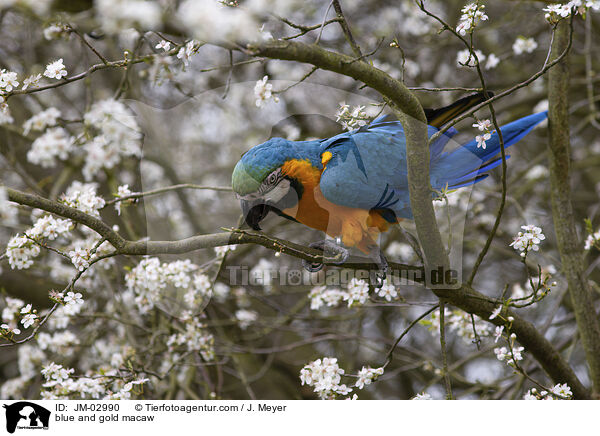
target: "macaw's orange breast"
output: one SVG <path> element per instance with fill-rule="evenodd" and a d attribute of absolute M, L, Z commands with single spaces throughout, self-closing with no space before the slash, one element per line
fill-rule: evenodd
<path fill-rule="evenodd" d="M 299 181 L 303 187 L 303 193 L 296 207 L 282 210 L 287 215 L 293 217 L 298 221 L 305 225 L 325 232 L 332 237 L 341 237 L 344 244 L 350 247 L 354 246 L 367 253 L 375 242 L 379 233 L 387 231 L 389 227 L 388 223 L 378 212 L 338 205 L 331 202 L 325 198 L 320 189 L 319 184 L 322 170 L 316 168 L 307 160 L 291 160 L 282 165 L 282 173 L 286 176 L 293 178 Z"/>

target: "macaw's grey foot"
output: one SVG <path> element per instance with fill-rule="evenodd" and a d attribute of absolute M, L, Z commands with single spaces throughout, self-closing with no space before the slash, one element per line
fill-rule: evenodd
<path fill-rule="evenodd" d="M 379 269 L 370 271 L 370 280 L 374 287 L 378 289 L 382 287 L 386 279 L 389 266 L 386 257 L 378 246 L 371 247 L 370 255 L 375 261 Z"/>
<path fill-rule="evenodd" d="M 330 257 L 334 257 L 337 259 L 332 263 L 341 264 L 345 263 L 349 256 L 349 251 L 330 240 L 322 240 L 309 244 L 310 248 L 318 249 L 324 253 L 324 256 Z M 305 269 L 310 272 L 319 272 L 324 266 L 324 264 L 319 262 L 310 262 L 302 259 L 302 264 Z"/>

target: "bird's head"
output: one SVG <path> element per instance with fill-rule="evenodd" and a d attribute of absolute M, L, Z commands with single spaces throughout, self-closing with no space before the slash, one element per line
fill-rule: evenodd
<path fill-rule="evenodd" d="M 267 215 L 271 211 L 281 214 L 284 209 L 293 208 L 297 204 L 302 192 L 302 187 L 297 180 L 284 173 L 283 167 L 286 162 L 297 157 L 297 143 L 280 138 L 274 138 L 254 147 L 244 154 L 235 167 L 232 176 L 232 187 L 240 201 L 245 221 L 252 229 L 260 230 L 259 224 Z"/>

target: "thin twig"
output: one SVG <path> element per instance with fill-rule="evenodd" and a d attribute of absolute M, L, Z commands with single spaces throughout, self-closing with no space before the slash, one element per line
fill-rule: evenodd
<path fill-rule="evenodd" d="M 400 335 L 396 340 L 393 345 L 388 352 L 384 363 L 382 366 L 384 369 L 392 362 L 393 358 L 393 354 L 397 346 L 402 339 L 416 324 L 434 311 L 440 306 L 437 304 L 432 307 L 411 322 L 407 327 Z"/>
<path fill-rule="evenodd" d="M 439 310 L 440 314 L 439 319 L 440 327 L 440 342 L 442 358 L 442 366 L 443 376 L 445 384 L 446 394 L 446 399 L 450 400 L 454 398 L 453 397 L 451 385 L 450 376 L 448 369 L 448 363 L 447 350 L 445 336 L 445 302 L 440 298 Z"/>
<path fill-rule="evenodd" d="M 359 60 L 363 59 L 362 53 L 360 48 L 356 42 L 353 36 L 349 25 L 343 13 L 339 0 L 333 0 L 333 6 L 337 16 L 340 20 L 340 26 L 342 30 L 347 41 L 351 47 L 354 54 Z"/>

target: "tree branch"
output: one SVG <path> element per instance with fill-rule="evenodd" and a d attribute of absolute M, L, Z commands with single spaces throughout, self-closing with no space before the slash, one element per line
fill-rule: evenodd
<path fill-rule="evenodd" d="M 548 152 L 550 167 L 549 172 L 554 226 L 563 270 L 566 276 L 582 344 L 585 351 L 593 385 L 593 389 L 596 394 L 600 394 L 600 328 L 585 275 L 581 244 L 576 230 L 574 212 L 572 207 L 570 181 L 570 147 L 568 101 L 569 75 L 568 58 L 564 57 L 550 72 L 548 86 L 549 114 L 549 137 Z M 570 44 L 569 29 L 566 21 L 562 20 L 558 25 L 552 51 L 552 57 L 556 59 Z"/>
<path fill-rule="evenodd" d="M 9 200 L 24 205 L 44 210 L 85 225 L 96 231 L 114 246 L 116 250 L 111 256 L 118 255 L 175 254 L 202 249 L 235 244 L 257 244 L 269 249 L 312 262 L 323 262 L 327 265 L 337 266 L 335 257 L 323 259 L 323 253 L 294 243 L 258 233 L 252 233 L 233 228 L 229 233 L 221 233 L 196 236 L 178 241 L 127 241 L 100 219 L 54 201 L 45 199 L 38 196 L 21 192 L 10 188 L 6 188 Z M 506 316 L 513 316 L 512 330 L 516 333 L 520 343 L 533 355 L 555 383 L 567 383 L 571 388 L 576 398 L 585 399 L 590 395 L 560 354 L 544 336 L 530 323 L 511 312 L 507 312 Z M 445 297 L 446 301 L 487 321 L 498 302 L 474 290 L 464 284 L 460 289 L 449 291 L 434 289 L 433 292 L 439 297 Z M 390 263 L 390 270 L 410 273 L 416 283 L 424 281 L 426 271 L 421 267 L 394 263 Z M 371 262 L 365 262 L 360 258 L 352 257 L 341 267 L 359 270 L 368 270 L 379 267 Z M 502 319 L 495 318 L 491 322 L 497 325 L 503 325 Z"/>

